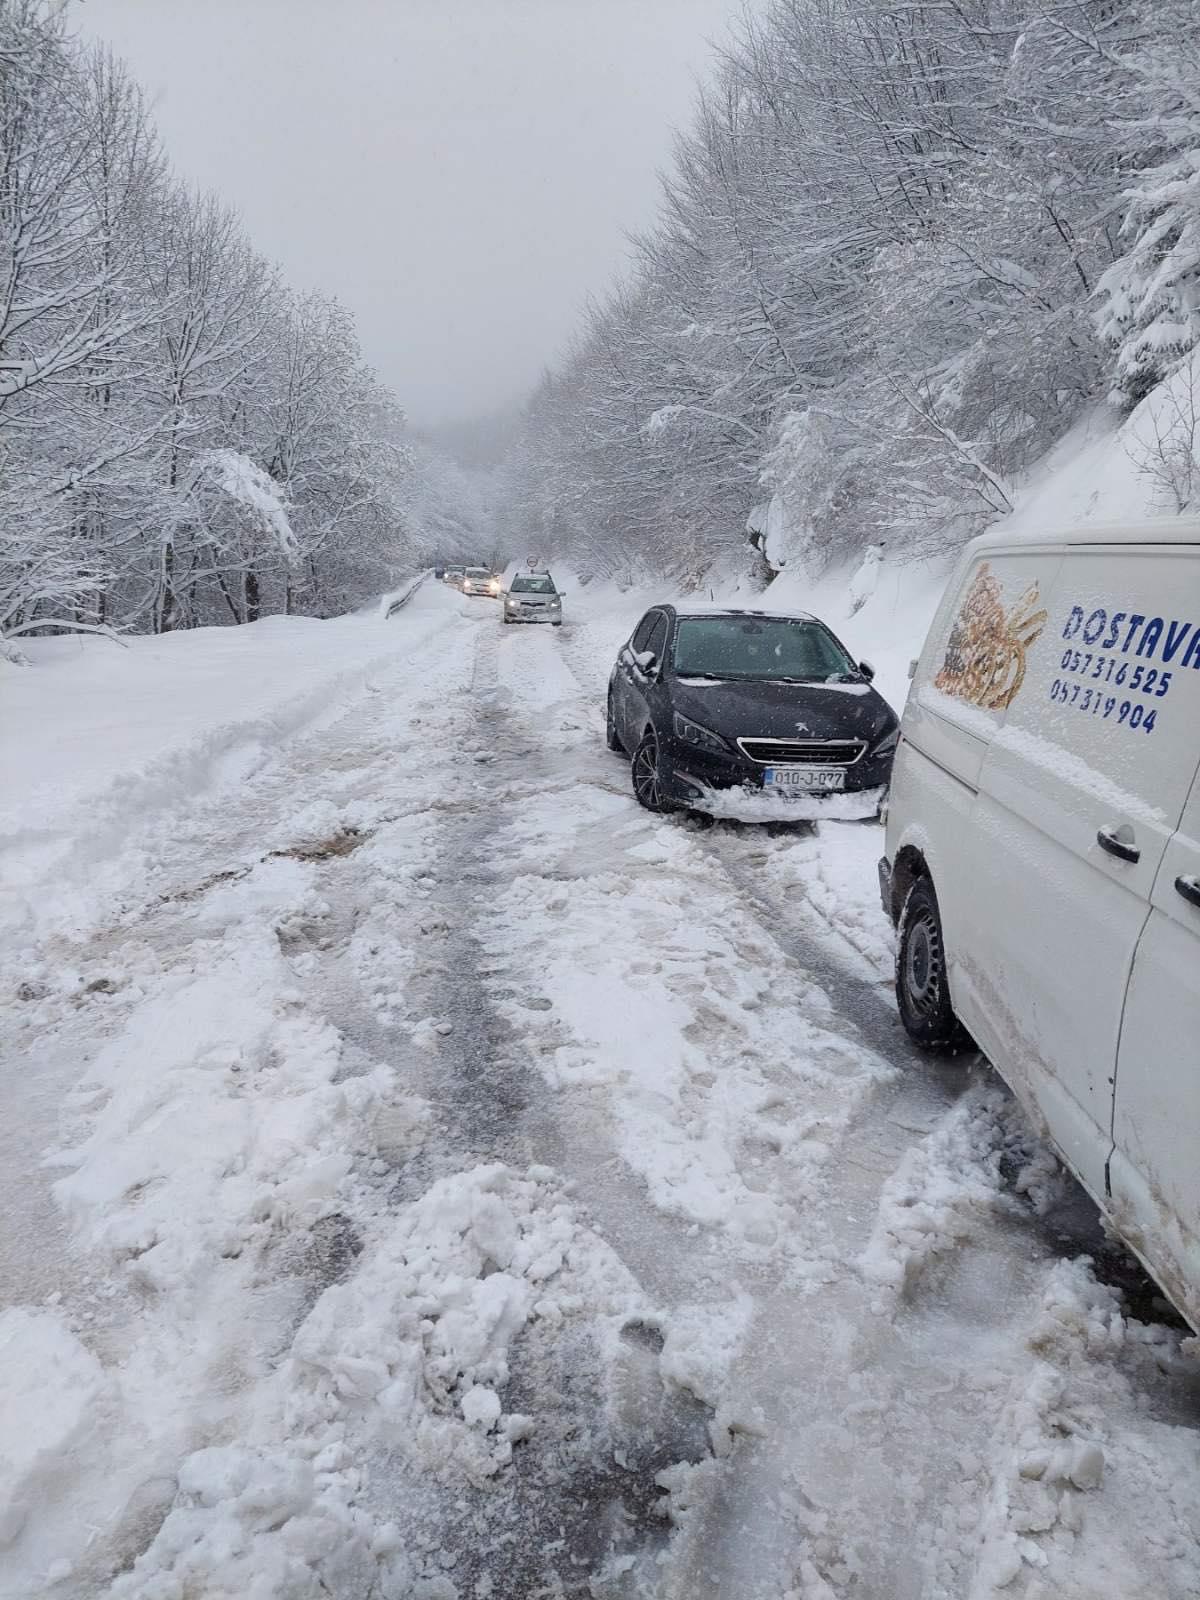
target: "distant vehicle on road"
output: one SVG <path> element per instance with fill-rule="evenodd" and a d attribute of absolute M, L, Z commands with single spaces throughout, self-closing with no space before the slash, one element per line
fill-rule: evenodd
<path fill-rule="evenodd" d="M 464 595 L 484 595 L 494 598 L 499 596 L 502 586 L 501 578 L 486 567 L 467 567 L 464 572 L 461 587 Z"/>
<path fill-rule="evenodd" d="M 884 907 L 898 927 L 897 996 L 904 1027 L 926 1049 L 977 1042 L 1121 1236 L 1200 1332 L 1200 657 L 1200 521 L 1177 519 L 1137 528 L 1088 527 L 1019 540 L 999 531 L 969 545 L 926 639 L 904 713 L 880 872 Z"/>
<path fill-rule="evenodd" d="M 442 575 L 444 581 L 447 585 L 461 589 L 466 569 L 463 565 L 447 565 Z"/>
<path fill-rule="evenodd" d="M 896 715 L 871 684 L 873 670 L 867 662 L 856 663 L 834 634 L 815 617 L 719 607 L 663 604 L 648 610 L 619 654 L 609 680 L 607 711 L 608 747 L 631 755 L 634 794 L 650 811 L 707 810 L 720 792 L 741 789 L 783 800 L 875 790 L 881 802 L 890 776 L 898 724 Z"/>
<path fill-rule="evenodd" d="M 563 593 L 557 587 L 551 574 L 546 571 L 519 573 L 512 578 L 504 596 L 501 620 L 505 623 L 548 623 L 556 627 L 562 625 L 562 607 Z"/>

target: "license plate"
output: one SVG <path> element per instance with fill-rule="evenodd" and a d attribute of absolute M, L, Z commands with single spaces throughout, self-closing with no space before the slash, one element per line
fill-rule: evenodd
<path fill-rule="evenodd" d="M 845 769 L 803 766 L 766 767 L 763 778 L 764 787 L 784 793 L 830 792 L 844 789 Z"/>

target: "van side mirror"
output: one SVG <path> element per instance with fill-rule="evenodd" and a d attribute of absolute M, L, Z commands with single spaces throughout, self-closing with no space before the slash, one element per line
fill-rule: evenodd
<path fill-rule="evenodd" d="M 914 678 L 918 665 L 918 659 L 914 658 L 909 661 L 907 675 L 910 681 Z"/>
<path fill-rule="evenodd" d="M 875 667 L 868 661 L 864 660 L 859 662 L 859 670 L 862 676 L 869 682 L 873 680 L 875 676 Z"/>

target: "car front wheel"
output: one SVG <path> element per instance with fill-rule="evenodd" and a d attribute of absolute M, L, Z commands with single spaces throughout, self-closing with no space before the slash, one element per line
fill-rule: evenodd
<path fill-rule="evenodd" d="M 922 1049 L 954 1053 L 971 1047 L 971 1040 L 954 1013 L 950 998 L 944 937 L 937 898 L 930 878 L 917 878 L 906 899 L 899 922 L 896 974 L 897 1001 L 901 1019 L 910 1038 Z"/>
<path fill-rule="evenodd" d="M 661 777 L 659 746 L 654 731 L 650 730 L 645 734 L 634 752 L 631 771 L 634 794 L 639 803 L 648 810 L 661 814 L 677 809 L 666 794 Z"/>

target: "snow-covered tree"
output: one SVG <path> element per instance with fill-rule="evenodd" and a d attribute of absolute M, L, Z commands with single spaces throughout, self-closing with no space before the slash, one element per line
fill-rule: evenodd
<path fill-rule="evenodd" d="M 1114 397 L 1126 407 L 1137 403 L 1200 344 L 1200 24 L 1191 1 L 1162 0 L 1162 5 L 1146 9 L 1147 35 L 1123 55 L 1127 84 L 1120 106 L 1123 136 L 1121 152 L 1133 176 L 1123 196 L 1126 206 L 1121 232 L 1124 253 L 1100 278 L 1100 332 L 1116 352 Z"/>
<path fill-rule="evenodd" d="M 365 365 L 351 317 L 331 300 L 292 293 L 248 241 L 239 220 L 212 197 L 186 190 L 170 174 L 136 84 L 108 52 L 85 49 L 72 35 L 64 7 L 35 0 L 0 0 L 0 637 L 52 626 L 168 629 L 256 617 L 275 609 L 331 610 L 358 603 L 411 569 L 421 552 L 406 513 L 414 472 L 400 408 Z"/>
<path fill-rule="evenodd" d="M 638 562 L 683 578 L 732 560 L 823 563 L 857 557 L 882 537 L 900 555 L 942 548 L 968 537 L 1009 508 L 1012 484 L 1107 386 L 1114 369 L 1131 399 L 1197 343 L 1199 13 L 1191 0 L 954 0 L 776 0 L 747 19 L 724 52 L 664 184 L 659 220 L 639 241 L 633 276 L 591 314 L 577 344 L 534 397 L 511 469 L 510 504 L 574 546 L 598 570 L 624 571 Z"/>

